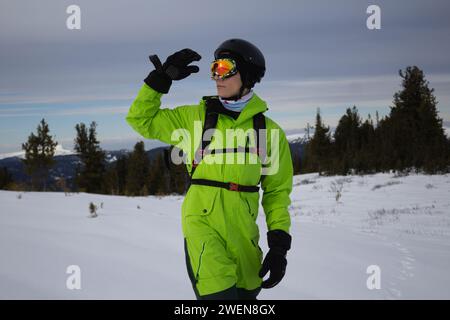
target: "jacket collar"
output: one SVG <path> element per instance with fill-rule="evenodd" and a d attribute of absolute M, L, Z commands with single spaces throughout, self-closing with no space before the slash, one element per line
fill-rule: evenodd
<path fill-rule="evenodd" d="M 242 123 L 251 118 L 255 115 L 261 112 L 265 112 L 268 110 L 267 103 L 263 100 L 254 92 L 252 97 L 247 103 L 243 110 L 239 114 L 238 118 L 236 120 L 236 125 Z M 205 103 L 205 99 L 215 99 L 218 103 L 212 104 L 214 111 L 220 113 L 227 114 L 228 109 L 224 108 L 220 101 L 218 96 L 204 96 L 200 102 L 203 106 Z"/>

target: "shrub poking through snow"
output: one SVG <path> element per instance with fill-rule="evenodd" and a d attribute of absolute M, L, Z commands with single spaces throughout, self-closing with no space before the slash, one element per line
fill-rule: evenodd
<path fill-rule="evenodd" d="M 336 202 L 338 202 L 342 194 L 343 185 L 345 181 L 342 179 L 337 179 L 336 181 L 332 181 L 330 187 L 329 191 L 336 194 L 335 196 Z"/>
<path fill-rule="evenodd" d="M 373 187 L 372 190 L 373 191 L 377 189 L 379 189 L 383 187 L 395 185 L 403 183 L 399 181 L 388 181 L 387 183 L 383 184 L 378 184 Z"/>
<path fill-rule="evenodd" d="M 312 179 L 304 179 L 300 181 L 300 183 L 295 184 L 295 186 L 299 185 L 303 185 L 316 183 L 316 180 Z"/>
<path fill-rule="evenodd" d="M 89 207 L 90 217 L 94 218 L 97 217 L 97 207 L 94 203 L 90 202 Z"/>

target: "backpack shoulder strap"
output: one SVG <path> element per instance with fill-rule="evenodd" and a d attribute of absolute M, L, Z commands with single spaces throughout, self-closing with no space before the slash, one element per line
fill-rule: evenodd
<path fill-rule="evenodd" d="M 260 132 L 262 129 L 266 129 L 266 126 L 265 117 L 263 113 L 259 113 L 253 116 L 253 127 L 256 132 L 256 144 L 258 156 L 261 157 L 263 151 L 265 156 L 266 142 L 264 138 L 264 141 L 260 141 Z"/>
<path fill-rule="evenodd" d="M 253 127 L 256 133 L 256 142 L 257 154 L 260 159 L 262 164 L 264 164 L 266 158 L 267 140 L 267 136 L 265 131 L 266 127 L 266 123 L 264 114 L 261 112 L 253 116 Z M 261 175 L 258 184 L 259 184 L 264 177 L 266 175 Z M 262 133 L 259 132 L 264 129 L 265 136 L 261 136 Z M 261 142 L 260 137 L 264 138 Z"/>
<path fill-rule="evenodd" d="M 207 100 L 206 108 L 205 119 L 202 132 L 202 149 L 205 150 L 208 145 L 209 145 L 211 141 L 209 140 L 205 141 L 204 139 L 204 135 L 207 130 L 216 128 L 217 123 L 219 114 L 217 112 L 213 112 L 211 106 L 210 108 L 211 103 L 215 103 L 213 101 L 209 100 Z"/>
<path fill-rule="evenodd" d="M 205 114 L 205 118 L 202 131 L 201 140 L 201 148 L 197 149 L 194 155 L 194 159 L 192 163 L 193 164 L 191 172 L 191 177 L 193 176 L 195 169 L 202 159 L 203 158 L 203 154 L 208 146 L 211 142 L 211 139 L 205 140 L 204 135 L 207 130 L 216 128 L 217 123 L 219 114 L 216 112 L 214 112 L 211 106 L 218 101 L 219 101 L 216 96 L 206 96 L 202 98 L 205 100 L 206 109 Z"/>

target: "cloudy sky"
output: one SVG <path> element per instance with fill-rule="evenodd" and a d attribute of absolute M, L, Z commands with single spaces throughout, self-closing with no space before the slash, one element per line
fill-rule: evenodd
<path fill-rule="evenodd" d="M 0 6 L 0 153 L 19 151 L 21 144 L 36 127 L 41 118 L 46 118 L 52 133 L 65 149 L 72 149 L 76 123 L 97 121 L 99 138 L 105 149 L 131 148 L 140 138 L 126 123 L 125 116 L 145 77 L 153 68 L 147 57 L 151 53 L 157 53 L 163 61 L 169 54 L 187 47 L 195 50 L 201 55 L 200 72 L 173 84 L 169 94 L 163 97 L 163 107 L 172 108 L 179 105 L 198 103 L 202 96 L 216 94 L 214 82 L 209 79 L 208 69 L 215 47 L 228 38 L 244 38 L 256 44 L 266 56 L 267 70 L 264 80 L 255 87 L 255 92 L 270 105 L 268 114 L 286 130 L 303 129 L 307 123 L 314 123 L 316 109 L 320 108 L 325 123 L 334 127 L 346 108 L 356 105 L 364 118 L 377 112 L 382 116 L 389 112 L 393 94 L 401 88 L 398 70 L 410 65 L 420 66 L 435 91 L 441 118 L 450 122 L 450 1 L 419 1 L 407 0 L 385 1 L 344 0 L 340 1 L 260 0 L 236 1 L 196 0 L 172 0 L 64 1 L 1 0 Z M 67 7 L 76 3 L 81 9 L 81 30 L 70 30 L 66 27 Z M 370 30 L 366 27 L 367 7 L 376 3 L 381 9 L 381 30 Z M 156 141 L 145 140 L 147 149 L 157 145 Z"/>

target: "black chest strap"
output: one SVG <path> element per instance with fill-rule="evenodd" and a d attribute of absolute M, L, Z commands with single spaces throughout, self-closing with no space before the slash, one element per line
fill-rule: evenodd
<path fill-rule="evenodd" d="M 249 186 L 241 185 L 231 182 L 223 182 L 206 179 L 192 179 L 196 168 L 199 164 L 207 152 L 209 144 L 211 143 L 211 139 L 204 139 L 205 131 L 216 128 L 221 107 L 223 108 L 220 101 L 215 95 L 211 97 L 204 97 L 206 105 L 205 119 L 202 132 L 201 147 L 196 150 L 192 164 L 189 186 L 192 184 L 206 185 L 214 187 L 221 187 L 231 191 L 252 192 L 259 192 L 259 186 Z M 266 129 L 265 117 L 262 112 L 253 116 L 253 127 L 256 132 L 256 152 L 259 157 L 265 157 L 266 153 L 266 141 L 260 141 L 260 129 Z M 211 153 L 228 152 L 235 152 L 241 150 L 238 148 L 212 150 Z M 246 152 L 252 152 L 252 150 L 246 146 L 244 150 Z M 261 175 L 258 185 L 262 177 Z"/>

